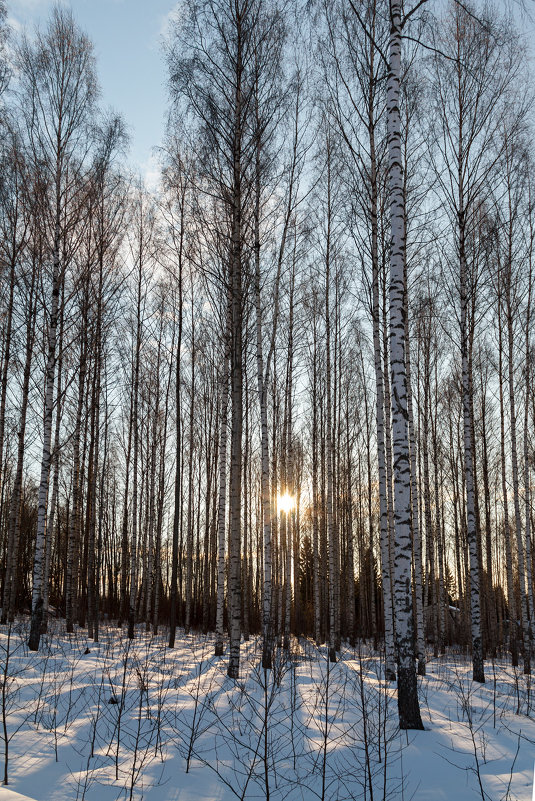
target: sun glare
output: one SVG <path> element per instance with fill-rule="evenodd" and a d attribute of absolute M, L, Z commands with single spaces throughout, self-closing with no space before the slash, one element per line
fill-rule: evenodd
<path fill-rule="evenodd" d="M 295 505 L 295 500 L 292 496 L 287 493 L 281 494 L 278 497 L 278 508 L 279 512 L 283 512 L 287 514 L 294 509 Z"/>

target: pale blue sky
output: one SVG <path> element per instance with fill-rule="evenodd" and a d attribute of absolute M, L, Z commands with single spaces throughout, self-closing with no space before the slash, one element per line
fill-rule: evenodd
<path fill-rule="evenodd" d="M 161 144 L 167 107 L 166 71 L 161 44 L 169 19 L 177 5 L 176 0 L 64 0 L 64 4 L 72 8 L 75 19 L 94 44 L 102 95 L 101 102 L 104 107 L 111 107 L 122 114 L 128 126 L 131 139 L 130 158 L 133 167 L 145 175 L 149 184 L 154 182 L 156 171 L 156 163 L 152 153 L 154 147 Z M 13 30 L 25 26 L 30 33 L 36 24 L 44 25 L 54 0 L 7 0 L 9 22 Z"/>
<path fill-rule="evenodd" d="M 70 6 L 79 25 L 88 34 L 94 45 L 102 94 L 101 102 L 104 107 L 111 107 L 125 118 L 130 134 L 130 164 L 144 175 L 149 186 L 154 187 L 158 177 L 157 162 L 153 150 L 162 143 L 168 101 L 166 84 L 167 73 L 162 50 L 162 40 L 168 29 L 169 21 L 179 7 L 177 0 L 60 0 L 63 4 Z M 14 30 L 24 26 L 30 31 L 38 24 L 44 25 L 55 0 L 7 0 L 8 20 Z M 529 49 L 533 53 L 534 28 L 533 19 L 524 17 L 519 22 L 520 28 L 525 31 Z M 520 17 L 518 1 L 512 7 L 516 17 Z"/>

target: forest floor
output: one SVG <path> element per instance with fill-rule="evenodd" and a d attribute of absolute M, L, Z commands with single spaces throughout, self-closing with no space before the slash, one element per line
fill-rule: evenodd
<path fill-rule="evenodd" d="M 486 685 L 473 684 L 466 656 L 452 652 L 428 661 L 427 675 L 418 682 L 425 732 L 401 732 L 397 726 L 395 687 L 383 680 L 383 661 L 363 643 L 357 649 L 343 648 L 339 662 L 329 665 L 325 648 L 316 648 L 310 641 L 293 641 L 289 655 L 281 651 L 272 671 L 265 673 L 260 666 L 259 640 L 242 643 L 241 679 L 235 682 L 227 678 L 225 658 L 213 657 L 213 636 L 178 634 L 176 649 L 166 648 L 166 636 L 152 636 L 139 629 L 133 642 L 115 628 L 103 628 L 99 645 L 87 640 L 85 630 L 66 635 L 60 621 L 54 621 L 37 654 L 27 651 L 27 623 L 0 628 L 0 669 L 7 678 L 0 700 L 0 763 L 3 776 L 7 732 L 9 786 L 0 788 L 0 801 L 57 801 L 130 799 L 156 801 L 208 801 L 238 799 L 302 800 L 383 799 L 426 801 L 486 799 L 492 801 L 531 801 L 535 752 L 535 707 L 531 679 L 501 660 L 486 663 Z"/>

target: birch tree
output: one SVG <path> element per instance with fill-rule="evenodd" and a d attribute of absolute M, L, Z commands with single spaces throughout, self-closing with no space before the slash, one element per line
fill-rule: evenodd
<path fill-rule="evenodd" d="M 66 265 L 62 263 L 62 243 L 73 224 L 73 210 L 84 174 L 84 156 L 87 151 L 88 123 L 94 108 L 97 91 L 92 46 L 84 34 L 79 31 L 70 12 L 59 8 L 53 10 L 46 32 L 38 31 L 34 42 L 24 37 L 18 51 L 17 59 L 21 88 L 21 110 L 25 118 L 32 158 L 47 175 L 50 189 L 47 201 L 48 257 L 51 263 L 50 294 L 48 301 L 46 372 L 43 421 L 43 444 L 40 473 L 37 528 L 32 587 L 32 617 L 29 648 L 38 650 L 43 604 L 42 573 L 45 545 L 48 490 L 51 462 L 51 445 L 55 390 L 57 352 L 56 347 L 61 288 L 65 275 Z"/>
<path fill-rule="evenodd" d="M 480 210 L 489 197 L 489 179 L 501 152 L 500 126 L 506 112 L 505 97 L 519 74 L 518 50 L 505 22 L 480 14 L 479 20 L 474 9 L 453 5 L 448 20 L 439 28 L 441 53 L 433 57 L 433 91 L 437 100 L 436 109 L 441 131 L 435 140 L 442 161 L 436 168 L 449 216 L 455 225 L 456 283 L 462 382 L 464 465 L 467 528 L 470 558 L 470 594 L 473 673 L 474 680 L 484 682 L 484 674 L 480 612 L 480 566 L 475 485 L 473 417 L 473 350 L 474 330 L 479 312 L 477 301 L 481 285 L 481 265 L 477 258 L 476 231 L 481 219 Z"/>
<path fill-rule="evenodd" d="M 411 516 L 410 471 L 405 353 L 405 288 L 406 234 L 400 111 L 401 39 L 403 21 L 401 4 L 394 0 L 390 0 L 390 32 L 388 54 L 387 101 L 386 105 L 388 138 L 388 174 L 391 232 L 390 257 L 390 354 L 392 397 L 392 424 L 394 463 L 395 523 L 395 606 L 396 640 L 398 652 L 398 704 L 400 728 L 423 729 L 419 710 L 413 642 L 411 571 Z"/>
<path fill-rule="evenodd" d="M 197 146 L 203 154 L 203 177 L 217 203 L 224 225 L 218 232 L 226 265 L 220 276 L 227 291 L 221 295 L 229 300 L 229 371 L 231 410 L 230 417 L 230 468 L 229 491 L 230 526 L 229 541 L 229 584 L 228 589 L 230 648 L 228 675 L 236 679 L 239 674 L 239 649 L 241 633 L 241 574 L 243 387 L 243 319 L 245 296 L 245 261 L 251 210 L 249 201 L 255 143 L 254 126 L 252 122 L 254 87 L 255 36 L 262 6 L 261 0 L 244 0 L 238 3 L 229 3 L 224 0 L 211 0 L 192 8 L 181 29 L 177 27 L 175 45 L 170 48 L 168 56 L 172 87 L 177 104 L 186 101 L 193 126 L 197 131 Z"/>

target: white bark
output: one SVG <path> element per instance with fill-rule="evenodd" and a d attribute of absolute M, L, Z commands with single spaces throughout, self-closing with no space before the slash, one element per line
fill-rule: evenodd
<path fill-rule="evenodd" d="M 228 338 L 229 334 L 228 327 L 225 336 L 225 353 L 221 380 L 220 413 L 219 456 L 218 455 L 219 467 L 218 532 L 217 587 L 216 618 L 215 655 L 220 657 L 223 653 L 224 627 L 225 572 L 226 507 L 227 481 L 227 449 L 228 409 L 228 366 L 229 362 L 228 349 Z"/>
<path fill-rule="evenodd" d="M 484 673 L 480 621 L 479 577 L 479 564 L 475 510 L 475 498 L 472 433 L 470 406 L 470 396 L 472 385 L 469 367 L 467 319 L 467 270 L 465 249 L 464 208 L 464 201 L 461 178 L 459 185 L 459 243 L 461 314 L 460 319 L 461 333 L 463 430 L 464 440 L 464 469 L 466 489 L 466 512 L 470 567 L 470 595 L 473 681 L 485 682 Z"/>
<path fill-rule="evenodd" d="M 380 331 L 379 278 L 378 238 L 377 223 L 377 183 L 375 157 L 371 159 L 371 184 L 372 202 L 371 206 L 372 224 L 372 305 L 374 358 L 376 393 L 376 426 L 379 490 L 379 530 L 384 616 L 386 663 L 386 677 L 390 680 L 395 680 L 396 673 L 395 660 L 393 606 L 389 548 L 389 528 L 387 490 L 387 476 L 385 454 L 385 426 L 384 419 L 385 403 Z M 373 157 L 375 153 L 374 140 L 371 139 Z M 374 588 L 372 582 L 372 593 Z"/>
<path fill-rule="evenodd" d="M 81 493 L 80 478 L 80 455 L 81 421 L 83 411 L 87 361 L 86 354 L 86 337 L 83 333 L 80 348 L 77 410 L 73 441 L 72 509 L 69 524 L 67 554 L 66 590 L 66 629 L 69 634 L 73 632 L 74 611 L 78 580 L 78 544 L 80 537 L 80 497 Z M 82 320 L 82 326 L 87 323 L 86 302 L 84 302 L 84 308 Z"/>
<path fill-rule="evenodd" d="M 529 647 L 531 652 L 533 645 L 533 629 L 535 617 L 532 575 L 532 567 L 531 516 L 530 464 L 529 455 L 529 403 L 531 371 L 530 346 L 531 318 L 531 307 L 533 286 L 532 275 L 531 252 L 528 282 L 528 293 L 526 313 L 525 358 L 526 363 L 525 374 L 525 397 L 523 431 L 523 457 L 524 479 L 524 510 L 526 557 L 526 577 L 528 597 L 528 607 L 530 626 L 529 637 L 530 635 Z"/>
<path fill-rule="evenodd" d="M 35 288 L 36 272 L 35 264 L 33 264 L 28 302 L 26 329 L 25 358 L 19 423 L 17 435 L 17 459 L 12 493 L 10 501 L 8 524 L 8 548 L 2 612 L 2 622 L 13 621 L 17 587 L 17 570 L 20 535 L 21 506 L 26 428 L 30 380 L 35 334 L 36 300 Z"/>
<path fill-rule="evenodd" d="M 267 401 L 267 383 L 269 379 L 269 375 L 264 376 L 263 344 L 262 339 L 262 321 L 260 255 L 260 208 L 260 197 L 259 186 L 257 183 L 256 192 L 255 217 L 255 294 L 257 379 L 260 414 L 261 466 L 261 497 L 263 548 L 262 632 L 262 665 L 264 669 L 270 669 L 272 664 L 271 652 L 272 626 L 271 600 L 272 594 L 272 560 L 271 537 L 271 502 L 269 468 L 269 451 Z M 259 171 L 259 167 L 257 163 L 257 176 Z"/>
<path fill-rule="evenodd" d="M 325 276 L 325 317 L 326 339 L 325 352 L 326 374 L 326 435 L 327 491 L 326 503 L 329 583 L 329 662 L 336 662 L 336 647 L 335 636 L 336 632 L 335 591 L 336 581 L 335 576 L 336 560 L 334 551 L 335 545 L 335 539 L 333 513 L 333 463 L 331 371 L 331 349 L 330 340 L 331 336 L 330 307 L 331 228 L 332 201 L 331 194 L 331 155 L 328 151 L 327 158 L 327 226 Z M 326 145 L 330 149 L 330 141 Z"/>
<path fill-rule="evenodd" d="M 28 645 L 31 650 L 38 651 L 43 610 L 43 593 L 42 578 L 45 549 L 46 523 L 50 469 L 51 465 L 51 446 L 56 360 L 56 343 L 61 279 L 60 262 L 60 240 L 59 207 L 58 209 L 54 240 L 52 283 L 48 332 L 48 341 L 46 371 L 43 441 L 38 499 L 37 528 L 32 583 L 31 627 Z"/>
<path fill-rule="evenodd" d="M 143 205 L 140 197 L 139 214 L 140 236 L 137 271 L 136 322 L 136 331 L 134 347 L 132 420 L 133 432 L 132 524 L 130 558 L 130 584 L 128 622 L 128 639 L 133 639 L 135 626 L 138 568 L 137 560 L 138 542 L 138 472 L 139 450 L 139 394 L 141 347 L 143 325 L 142 320 L 142 299 L 143 265 L 142 243 L 143 231 Z"/>
<path fill-rule="evenodd" d="M 413 410 L 412 399 L 410 346 L 408 334 L 409 324 L 407 302 L 406 271 L 405 272 L 405 354 L 407 389 L 407 406 L 409 437 L 412 522 L 413 576 L 415 590 L 416 622 L 416 648 L 418 664 L 418 675 L 426 675 L 425 637 L 422 586 L 423 567 L 422 562 L 422 540 L 420 526 L 418 480 Z"/>
<path fill-rule="evenodd" d="M 318 479 L 318 420 L 317 405 L 318 401 L 317 382 L 317 318 L 314 313 L 313 372 L 312 405 L 313 409 L 312 432 L 312 524 L 313 548 L 313 575 L 314 597 L 314 632 L 316 645 L 319 647 L 321 640 L 321 606 L 320 583 L 319 536 L 318 514 L 319 506 Z"/>
<path fill-rule="evenodd" d="M 510 252 L 507 266 L 506 287 L 506 309 L 508 340 L 508 368 L 511 458 L 513 489 L 514 514 L 518 565 L 518 575 L 520 594 L 520 602 L 521 624 L 523 636 L 523 651 L 524 673 L 528 675 L 531 671 L 531 649 L 530 645 L 531 635 L 528 613 L 528 604 L 526 578 L 526 567 L 520 505 L 519 476 L 517 445 L 515 392 L 514 377 L 514 339 L 512 301 L 511 297 L 512 267 L 512 253 Z M 512 244 L 510 232 L 509 239 L 509 248 Z"/>
<path fill-rule="evenodd" d="M 406 252 L 405 229 L 404 184 L 402 165 L 401 128 L 399 104 L 401 65 L 401 3 L 397 0 L 390 0 L 390 15 L 389 64 L 387 86 L 388 173 L 391 233 L 390 264 L 390 348 L 394 466 L 395 520 L 395 615 L 398 658 L 398 707 L 400 728 L 423 729 L 419 709 L 412 637 L 413 633 L 411 575 L 411 507 L 406 375 L 405 365 L 404 274 Z"/>
<path fill-rule="evenodd" d="M 498 300 L 498 372 L 499 390 L 500 424 L 501 470 L 501 476 L 504 516 L 503 520 L 506 555 L 507 599 L 509 623 L 509 646 L 512 657 L 512 664 L 516 667 L 518 663 L 516 628 L 516 608 L 513 575 L 513 560 L 509 519 L 508 496 L 508 487 L 506 475 L 505 442 L 505 417 L 503 383 L 503 371 L 502 367 L 503 357 L 502 334 L 502 304 L 500 290 Z"/>

